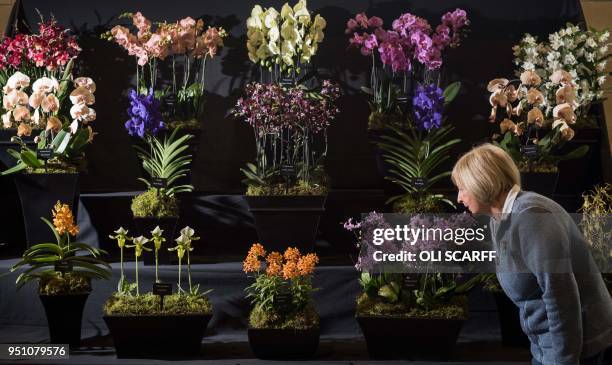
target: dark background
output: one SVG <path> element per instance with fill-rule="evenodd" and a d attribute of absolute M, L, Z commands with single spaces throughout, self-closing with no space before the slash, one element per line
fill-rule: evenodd
<path fill-rule="evenodd" d="M 66 1 L 20 0 L 15 17 L 18 23 L 28 22 L 35 29 L 39 18 L 35 9 L 47 17 L 52 13 L 60 23 L 74 30 L 83 49 L 79 59 L 81 74 L 92 77 L 97 82 L 94 129 L 99 133 L 87 152 L 89 167 L 80 180 L 81 202 L 79 210 L 80 240 L 99 246 L 117 255 L 116 245 L 105 237 L 120 226 L 131 228 L 130 200 L 143 186 L 136 180 L 140 173 L 136 156 L 123 125 L 126 119 L 127 90 L 133 86 L 136 61 L 117 45 L 100 39 L 99 35 L 118 23 L 115 18 L 119 13 L 140 11 L 151 20 L 173 22 L 187 16 L 204 18 L 208 25 L 223 26 L 230 34 L 219 56 L 207 63 L 207 103 L 200 148 L 193 168 L 193 181 L 197 191 L 182 198 L 179 226 L 190 225 L 202 236 L 194 254 L 218 262 L 242 256 L 249 245 L 257 239 L 252 216 L 240 195 L 244 192 L 240 168 L 255 158 L 255 145 L 251 128 L 243 121 L 234 119 L 229 114 L 254 68 L 246 54 L 245 22 L 254 4 L 281 9 L 283 1 L 212 0 L 206 1 Z M 472 146 L 488 139 L 498 128 L 486 120 L 490 111 L 486 83 L 494 77 L 512 77 L 514 69 L 512 47 L 527 32 L 542 38 L 557 30 L 567 22 L 582 22 L 581 8 L 577 0 L 520 0 L 516 1 L 464 0 L 425 1 L 309 0 L 308 9 L 327 18 L 325 38 L 315 59 L 315 67 L 328 69 L 344 91 L 339 104 L 341 113 L 329 129 L 329 151 L 325 169 L 331 178 L 331 189 L 319 227 L 318 253 L 331 252 L 345 256 L 354 250 L 353 236 L 342 229 L 341 221 L 374 210 L 381 211 L 386 198 L 381 189 L 383 181 L 377 170 L 374 153 L 367 134 L 368 104 L 359 90 L 369 75 L 369 58 L 361 56 L 357 49 L 348 49 L 348 38 L 344 31 L 347 20 L 360 12 L 380 16 L 388 27 L 402 13 L 409 12 L 425 18 L 435 27 L 444 13 L 459 7 L 465 9 L 471 22 L 470 33 L 461 46 L 446 53 L 443 68 L 443 86 L 459 79 L 463 86 L 459 95 L 447 111 L 448 118 L 456 127 L 455 134 L 464 141 L 455 147 L 448 162 L 449 169 L 458 156 Z M 25 240 L 19 200 L 11 177 L 0 177 L 0 256 L 21 255 Z M 588 157 L 578 163 L 588 176 L 599 169 L 597 161 Z M 566 189 L 577 180 L 575 170 L 562 168 L 567 174 L 559 186 Z M 570 198 L 572 212 L 579 204 L 581 189 L 573 188 L 564 195 Z M 452 196 L 454 190 L 449 179 L 439 187 Z M 3 248 L 1 242 L 10 243 Z"/>
<path fill-rule="evenodd" d="M 251 64 L 246 53 L 246 20 L 254 4 L 281 9 L 283 1 L 209 0 L 205 1 L 75 1 L 23 0 L 21 17 L 35 28 L 38 21 L 37 8 L 46 18 L 52 13 L 60 23 L 74 30 L 83 49 L 79 60 L 81 74 L 92 77 L 97 84 L 95 109 L 98 115 L 94 128 L 99 134 L 87 152 L 89 167 L 81 182 L 82 192 L 121 191 L 143 189 L 138 181 L 138 162 L 123 124 L 126 119 L 127 98 L 126 91 L 132 86 L 136 60 L 116 44 L 98 39 L 100 34 L 119 22 L 115 18 L 119 13 L 140 11 L 152 21 L 174 21 L 188 16 L 205 19 L 207 25 L 223 26 L 230 34 L 220 55 L 207 63 L 207 103 L 200 148 L 193 171 L 196 190 L 204 192 L 237 193 L 244 191 L 240 167 L 255 157 L 255 148 L 251 130 L 246 123 L 229 115 L 244 85 L 250 81 Z M 380 184 L 370 143 L 367 138 L 366 128 L 369 111 L 365 98 L 359 92 L 369 69 L 369 58 L 361 56 L 357 50 L 347 48 L 348 39 L 344 32 L 347 20 L 362 11 L 383 18 L 386 29 L 402 13 L 409 12 L 425 18 L 435 27 L 444 13 L 459 7 L 465 9 L 471 22 L 470 33 L 461 46 L 446 53 L 443 68 L 443 85 L 459 79 L 464 84 L 461 93 L 448 111 L 448 118 L 456 127 L 463 144 L 454 151 L 457 155 L 491 135 L 495 128 L 486 121 L 489 110 L 486 82 L 495 77 L 511 77 L 514 67 L 511 47 L 527 32 L 542 37 L 556 30 L 567 21 L 580 21 L 582 17 L 578 1 L 560 0 L 517 1 L 464 0 L 423 1 L 309 0 L 308 9 L 327 18 L 325 38 L 314 60 L 316 66 L 330 70 L 334 79 L 342 85 L 344 95 L 340 101 L 341 114 L 329 129 L 329 155 L 326 166 L 334 188 L 373 188 Z"/>

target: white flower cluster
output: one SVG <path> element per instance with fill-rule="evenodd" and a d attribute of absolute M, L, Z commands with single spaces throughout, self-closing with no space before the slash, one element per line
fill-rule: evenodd
<path fill-rule="evenodd" d="M 542 79 L 547 80 L 555 71 L 564 70 L 570 74 L 576 86 L 576 113 L 581 116 L 586 116 L 591 104 L 603 99 L 602 86 L 606 80 L 605 68 L 607 63 L 609 31 L 582 30 L 577 26 L 568 23 L 565 28 L 549 35 L 548 42 L 538 42 L 536 38 L 529 34 L 525 34 L 519 44 L 513 47 L 515 62 L 518 67 L 517 76 L 525 71 L 535 71 Z M 550 82 L 544 82 L 543 87 L 546 98 L 551 102 L 547 103 L 552 105 L 555 98 L 555 86 Z M 546 107 L 546 115 L 551 115 L 552 107 Z"/>
<path fill-rule="evenodd" d="M 3 128 L 18 128 L 18 136 L 29 136 L 34 128 L 44 128 L 57 132 L 62 129 L 62 122 L 58 116 L 61 106 L 60 95 L 63 91 L 57 79 L 53 77 L 42 77 L 36 80 L 31 86 L 31 95 L 25 93 L 30 86 L 30 77 L 18 71 L 10 77 L 2 90 L 3 95 L 2 106 L 4 112 L 1 117 Z M 80 122 L 85 125 L 97 119 L 95 109 L 88 107 L 95 103 L 94 91 L 96 87 L 94 81 L 87 77 L 79 77 L 73 81 L 75 89 L 70 93 L 69 98 L 73 104 L 69 112 L 73 120 L 70 126 L 71 133 L 76 133 Z"/>
<path fill-rule="evenodd" d="M 326 23 L 325 19 L 318 14 L 313 19 L 307 7 L 306 0 L 299 0 L 297 4 L 292 7 L 285 2 L 280 13 L 272 7 L 264 9 L 258 4 L 252 10 L 251 15 L 247 20 L 247 42 L 248 56 L 252 62 L 261 64 L 262 66 L 270 68 L 274 65 L 280 65 L 282 70 L 299 68 L 299 64 L 307 64 L 316 53 L 318 49 L 318 44 L 323 40 Z"/>

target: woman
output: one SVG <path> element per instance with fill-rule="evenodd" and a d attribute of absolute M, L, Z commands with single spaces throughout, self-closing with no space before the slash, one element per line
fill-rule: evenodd
<path fill-rule="evenodd" d="M 532 365 L 600 365 L 603 360 L 603 353 L 612 343 L 612 301 L 580 230 L 564 209 L 552 200 L 532 192 L 521 191 L 519 171 L 510 156 L 500 148 L 490 144 L 485 144 L 473 149 L 458 160 L 452 171 L 452 180 L 458 189 L 458 202 L 463 204 L 474 214 L 485 214 L 491 216 L 490 224 L 494 247 L 498 251 L 497 277 L 505 293 L 519 307 L 521 326 L 531 342 Z"/>

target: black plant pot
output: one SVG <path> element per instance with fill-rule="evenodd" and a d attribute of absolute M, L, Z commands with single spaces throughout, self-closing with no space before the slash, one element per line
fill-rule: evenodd
<path fill-rule="evenodd" d="M 201 315 L 161 315 L 107 316 L 103 317 L 112 337 L 116 351 L 117 358 L 188 358 L 200 355 L 202 340 L 212 315 Z"/>
<path fill-rule="evenodd" d="M 137 217 L 133 217 L 134 224 L 136 228 L 137 233 L 142 236 L 151 237 L 151 233 L 158 225 L 163 231 L 163 236 L 166 240 L 162 247 L 158 253 L 158 264 L 170 264 L 170 253 L 167 249 L 168 246 L 174 242 L 175 234 L 178 221 L 178 217 L 157 218 L 153 217 L 147 218 Z M 154 252 L 149 253 L 151 254 L 144 255 L 144 265 L 155 265 L 155 259 Z"/>
<path fill-rule="evenodd" d="M 8 149 L 13 149 L 19 151 L 20 147 L 18 143 L 11 142 L 11 138 L 17 135 L 17 129 L 0 129 L 0 167 L 5 168 L 9 168 L 13 167 L 17 164 L 17 160 L 7 153 Z M 34 142 L 34 137 L 39 134 L 40 130 L 34 130 L 30 136 L 26 137 L 21 137 L 22 141 L 29 147 L 33 147 L 37 144 Z"/>
<path fill-rule="evenodd" d="M 187 142 L 188 147 L 184 153 L 192 156 L 192 162 L 187 166 L 189 170 L 184 177 L 177 179 L 175 185 L 192 184 L 192 170 L 194 165 L 201 141 L 202 129 L 181 129 L 177 134 L 177 139 L 186 134 L 190 134 L 195 136 Z M 139 146 L 145 150 L 149 150 L 149 146 L 144 139 L 136 137 L 131 137 L 133 147 L 134 146 Z M 141 162 L 139 162 L 139 167 L 141 176 L 148 177 L 148 173 L 144 169 Z M 171 132 L 167 131 L 160 134 L 158 137 L 162 142 L 165 135 L 171 135 Z"/>
<path fill-rule="evenodd" d="M 305 330 L 287 329 L 257 329 L 249 328 L 248 331 L 249 344 L 254 354 L 260 359 L 306 359 L 311 357 L 316 353 L 319 343 L 320 331 L 318 328 Z"/>
<path fill-rule="evenodd" d="M 57 344 L 68 344 L 75 347 L 80 346 L 81 334 L 81 326 L 84 307 L 90 293 L 85 294 L 65 295 L 39 295 L 41 301 L 44 307 L 46 313 L 50 336 L 50 343 Z"/>
<path fill-rule="evenodd" d="M 296 247 L 303 252 L 309 252 L 313 251 L 320 218 L 325 209 L 326 196 L 245 196 L 250 211 L 253 215 L 259 240 L 268 250 L 283 250 L 289 247 Z"/>
<path fill-rule="evenodd" d="M 519 310 L 517 306 L 508 298 L 506 294 L 502 292 L 503 293 L 494 293 L 494 297 L 496 302 L 500 325 L 500 328 L 502 340 L 502 345 L 510 347 L 529 347 L 530 341 L 523 331 L 520 324 Z"/>
<path fill-rule="evenodd" d="M 78 187 L 79 174 L 54 174 L 18 174 L 14 175 L 14 179 L 18 192 L 21 203 L 26 233 L 27 246 L 45 242 L 55 242 L 54 234 L 50 229 L 39 217 L 49 218 L 53 207 L 59 201 L 69 205 L 77 218 L 79 190 Z"/>
<path fill-rule="evenodd" d="M 547 197 L 552 199 L 556 190 L 559 172 L 550 173 L 532 172 L 526 173 L 521 173 L 521 181 L 522 189 L 527 191 L 531 191 Z"/>
<path fill-rule="evenodd" d="M 449 319 L 429 319 L 398 317 L 356 316 L 365 338 L 369 356 L 375 359 L 407 359 L 448 360 L 452 354 L 460 331 L 464 321 Z"/>

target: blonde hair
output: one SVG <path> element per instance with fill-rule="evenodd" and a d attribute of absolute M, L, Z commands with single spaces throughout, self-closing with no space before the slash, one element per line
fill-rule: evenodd
<path fill-rule="evenodd" d="M 473 194 L 476 200 L 481 203 L 486 204 L 491 204 L 503 193 L 510 191 L 515 184 L 520 186 L 520 174 L 516 165 L 512 159 L 502 148 L 487 143 L 476 147 L 462 156 L 456 163 L 452 171 L 451 178 L 454 184 L 463 188 Z"/>

